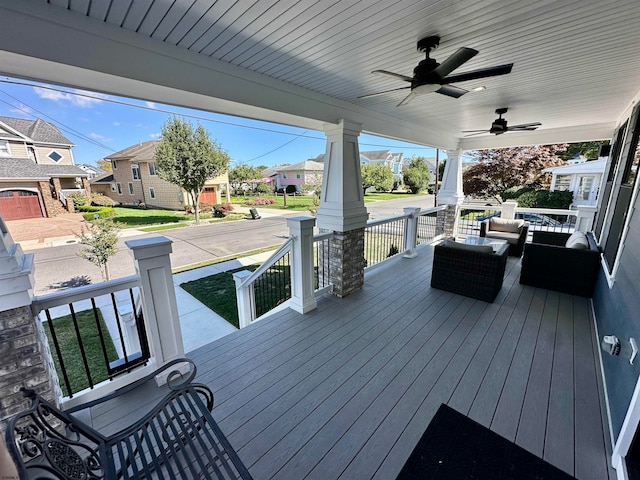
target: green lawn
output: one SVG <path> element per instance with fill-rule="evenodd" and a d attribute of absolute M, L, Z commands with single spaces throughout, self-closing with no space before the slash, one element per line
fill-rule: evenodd
<path fill-rule="evenodd" d="M 89 383 L 85 370 L 71 315 L 67 315 L 52 320 L 54 329 L 60 348 L 71 388 L 71 394 L 89 387 Z M 108 379 L 107 368 L 102 351 L 98 329 L 93 310 L 86 310 L 75 313 L 81 337 L 81 342 L 85 350 L 90 372 L 94 385 Z M 48 338 L 55 366 L 63 393 L 67 396 L 70 394 L 66 386 L 52 338 L 49 322 L 45 320 L 43 327 Z M 97 313 L 106 348 L 109 361 L 117 360 L 118 356 L 100 311 L 98 309 Z"/>
<path fill-rule="evenodd" d="M 236 289 L 232 274 L 242 270 L 254 270 L 260 266 L 257 264 L 243 267 L 184 283 L 180 285 L 184 290 L 221 316 L 226 320 L 237 328 L 239 328 L 239 323 L 236 298 Z"/>
<path fill-rule="evenodd" d="M 386 200 L 392 200 L 402 198 L 409 198 L 420 197 L 425 195 L 425 193 L 416 194 L 401 192 L 394 192 L 390 193 L 366 193 L 364 197 L 365 202 L 371 201 Z"/>
<path fill-rule="evenodd" d="M 254 207 L 258 209 L 269 208 L 275 208 L 282 209 L 284 208 L 297 211 L 307 211 L 311 208 L 313 208 L 313 196 L 299 195 L 294 196 L 292 195 L 287 195 L 286 199 L 287 205 L 285 208 L 284 204 L 284 197 L 281 195 L 277 196 L 271 195 L 262 195 L 258 198 L 266 198 L 275 200 L 276 204 L 264 205 L 258 205 Z M 232 203 L 251 207 L 246 202 L 254 200 L 259 197 L 246 195 L 248 196 L 232 196 Z"/>
<path fill-rule="evenodd" d="M 190 220 L 191 215 L 187 215 L 183 212 L 176 212 L 167 210 L 151 209 L 143 209 L 120 207 L 115 207 L 116 215 L 113 220 L 127 227 L 133 227 L 150 225 L 178 223 Z"/>

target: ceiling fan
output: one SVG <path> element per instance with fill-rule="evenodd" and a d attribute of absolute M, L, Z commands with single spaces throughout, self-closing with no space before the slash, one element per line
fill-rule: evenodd
<path fill-rule="evenodd" d="M 508 108 L 498 108 L 494 112 L 499 115 L 498 119 L 494 120 L 489 130 L 473 130 L 463 131 L 463 133 L 468 133 L 464 136 L 470 136 L 488 133 L 498 135 L 511 131 L 533 131 L 543 124 L 538 122 L 508 126 L 507 124 L 507 120 L 501 117 L 508 111 Z"/>
<path fill-rule="evenodd" d="M 440 37 L 436 36 L 429 36 L 417 42 L 418 51 L 425 52 L 426 58 L 419 63 L 414 69 L 412 77 L 384 70 L 376 70 L 371 73 L 390 76 L 410 83 L 412 85 L 366 95 L 357 98 L 363 98 L 406 89 L 410 89 L 410 94 L 400 102 L 398 106 L 407 104 L 416 96 L 434 92 L 455 98 L 458 98 L 469 91 L 449 84 L 507 74 L 511 72 L 513 64 L 508 64 L 485 68 L 449 76 L 449 74 L 479 53 L 477 50 L 464 47 L 460 48 L 440 64 L 429 56 L 431 51 L 439 45 Z"/>

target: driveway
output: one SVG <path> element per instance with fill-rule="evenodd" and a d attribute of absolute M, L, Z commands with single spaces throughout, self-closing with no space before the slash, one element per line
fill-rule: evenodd
<path fill-rule="evenodd" d="M 81 214 L 77 213 L 68 213 L 51 218 L 42 218 L 15 220 L 11 220 L 5 222 L 14 241 L 18 242 L 41 243 L 47 238 L 65 237 L 77 235 L 81 231 L 84 220 Z"/>

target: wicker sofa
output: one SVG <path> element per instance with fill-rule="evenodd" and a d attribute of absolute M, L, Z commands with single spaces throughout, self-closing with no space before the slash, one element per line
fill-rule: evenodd
<path fill-rule="evenodd" d="M 455 242 L 452 237 L 435 246 L 431 282 L 431 287 L 448 291 L 492 303 L 502 286 L 508 252 L 508 245 L 503 246 L 495 254 L 491 246 L 484 246 L 468 245 Z"/>
<path fill-rule="evenodd" d="M 511 220 L 493 217 L 480 223 L 480 236 L 506 240 L 509 244 L 509 255 L 521 257 L 528 233 L 529 224 L 523 220 Z"/>
<path fill-rule="evenodd" d="M 592 297 L 601 263 L 600 259 L 601 255 L 595 239 L 590 232 L 585 235 L 587 244 L 577 248 L 572 248 L 565 246 L 571 235 L 567 233 L 559 233 L 540 231 L 534 231 L 533 236 L 533 242 L 525 245 L 520 280 L 521 284 L 587 297 Z"/>

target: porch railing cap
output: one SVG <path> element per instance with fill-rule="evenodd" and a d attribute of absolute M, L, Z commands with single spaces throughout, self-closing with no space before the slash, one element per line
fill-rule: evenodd
<path fill-rule="evenodd" d="M 173 241 L 163 236 L 157 236 L 159 237 L 146 238 L 126 241 L 125 243 L 132 252 L 134 259 L 138 260 L 147 258 L 151 258 L 163 255 L 167 255 L 171 253 L 172 249 L 171 245 Z"/>

